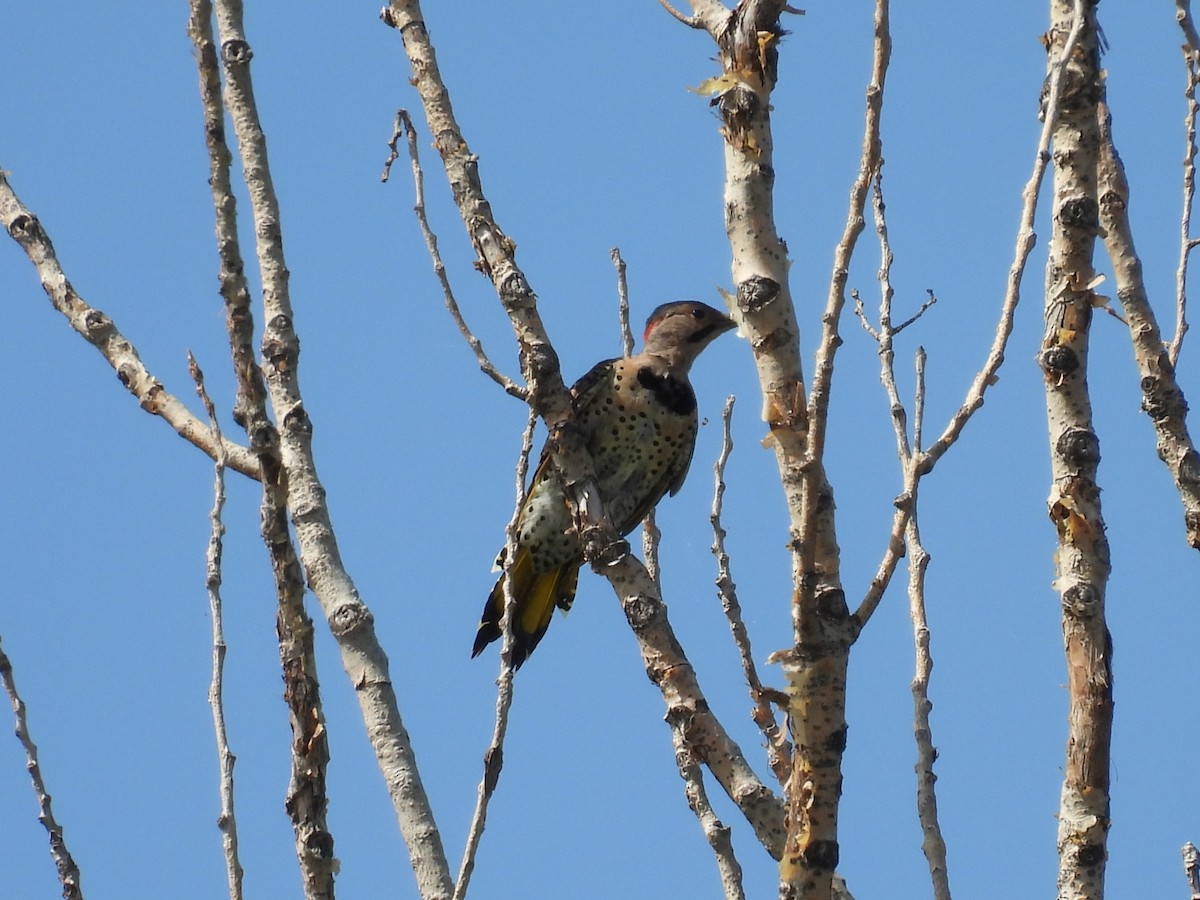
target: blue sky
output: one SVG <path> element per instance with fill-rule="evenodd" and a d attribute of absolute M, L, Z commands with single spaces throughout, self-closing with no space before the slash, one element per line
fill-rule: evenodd
<path fill-rule="evenodd" d="M 512 496 L 523 409 L 482 376 L 446 314 L 413 218 L 407 168 L 378 183 L 395 108 L 419 110 L 397 36 L 376 21 L 376 5 L 269 3 L 247 7 L 255 83 L 281 202 L 305 393 L 320 466 L 346 563 L 375 619 L 450 858 L 457 864 L 492 723 L 496 655 L 467 658 Z M 0 331 L 0 382 L 6 386 L 0 632 L 25 697 L 55 806 L 91 897 L 212 897 L 223 891 L 214 752 L 207 699 L 210 646 L 203 572 L 212 465 L 131 401 L 101 358 L 51 308 L 22 252 L 0 242 L 0 293 L 11 324 Z M 486 15 L 466 5 L 428 4 L 426 15 L 459 116 L 499 221 L 514 240 L 569 379 L 620 350 L 610 247 L 623 250 L 637 319 L 665 299 L 716 300 L 730 273 L 721 215 L 721 145 L 707 100 L 685 90 L 716 72 L 711 42 L 646 2 L 529 5 Z M 48 230 L 78 291 L 117 322 L 168 388 L 193 404 L 184 353 L 195 352 L 219 405 L 232 399 L 185 2 L 88 5 L 14 4 L 1 15 L 0 166 Z M 923 485 L 939 790 L 952 885 L 960 898 L 1043 896 L 1052 890 L 1067 698 L 1053 570 L 1042 388 L 1036 363 L 1043 254 L 1035 250 L 1002 378 L 960 443 Z M 603 580 L 584 574 L 573 613 L 557 622 L 519 677 L 503 776 L 471 889 L 473 897 L 719 896 L 715 866 L 682 794 L 657 691 L 647 681 L 618 605 Z M 1011 259 L 1021 191 L 1034 156 L 1045 5 L 972 6 L 935 0 L 893 11 L 895 50 L 884 115 L 885 171 L 898 315 L 916 308 L 931 287 L 941 300 L 896 348 L 905 391 L 917 342 L 929 351 L 927 433 L 939 433 L 987 351 Z M 1115 319 L 1096 317 L 1092 385 L 1114 571 L 1107 598 L 1117 666 L 1110 897 L 1183 895 L 1179 845 L 1200 836 L 1194 761 L 1198 559 L 1184 544 L 1181 509 L 1142 412 L 1128 338 Z M 785 519 L 746 345 L 730 335 L 709 348 L 693 374 L 706 426 L 685 489 L 661 508 L 665 594 L 675 627 L 717 712 L 767 778 L 736 660 L 713 590 L 707 514 L 723 397 L 738 395 L 725 515 L 734 574 L 759 661 L 789 641 Z M 792 288 L 810 354 L 857 158 L 870 53 L 871 3 L 811 4 L 784 44 L 775 109 L 778 224 L 793 257 Z M 228 711 L 248 895 L 299 896 L 290 829 L 282 807 L 288 766 L 269 573 L 257 533 L 257 486 L 230 475 L 225 580 Z M 892 589 L 851 656 L 841 869 L 858 897 L 925 896 L 928 890 L 913 802 L 910 632 L 903 590 Z M 1171 325 L 1178 246 L 1183 70 L 1172 9 L 1101 5 L 1116 139 L 1130 174 L 1134 230 L 1164 331 Z M 873 344 L 847 317 L 835 391 L 829 453 L 848 596 L 861 597 L 882 552 L 899 475 Z M 330 819 L 345 897 L 416 896 L 404 849 L 332 641 L 317 628 L 332 754 Z M 0 805 L 9 863 L 0 868 L 0 897 L 54 897 L 56 885 L 17 742 L 0 740 Z M 471 270 L 469 249 L 423 128 L 429 209 L 465 313 L 499 366 L 517 373 L 511 333 L 488 283 Z M 774 870 L 735 809 L 711 787 L 756 897 L 773 892 Z M 864 233 L 849 281 L 876 307 L 877 245 Z M 1180 362 L 1184 392 L 1200 394 L 1192 340 Z"/>

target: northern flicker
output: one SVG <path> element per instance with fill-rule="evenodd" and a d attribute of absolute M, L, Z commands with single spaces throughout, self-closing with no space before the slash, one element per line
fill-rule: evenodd
<path fill-rule="evenodd" d="M 673 495 L 682 487 L 693 453 L 698 426 L 696 397 L 687 376 L 694 360 L 713 339 L 736 326 L 730 318 L 702 302 L 678 301 L 657 307 L 646 322 L 643 352 L 629 357 L 601 361 L 572 387 L 575 419 L 592 458 L 600 492 L 613 525 L 622 536 L 633 530 L 668 491 Z M 518 522 L 516 563 L 511 567 L 515 596 L 513 665 L 518 669 L 546 633 L 554 608 L 570 609 L 583 556 L 571 513 L 546 448 L 527 491 Z M 502 634 L 500 625 L 504 604 L 503 574 L 488 596 L 471 656 L 475 656 Z"/>

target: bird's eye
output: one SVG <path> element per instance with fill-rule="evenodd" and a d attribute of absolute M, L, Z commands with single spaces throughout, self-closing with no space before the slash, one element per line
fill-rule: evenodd
<path fill-rule="evenodd" d="M 691 314 L 694 319 L 701 319 L 705 317 L 705 312 L 702 308 L 697 308 L 692 310 Z"/>

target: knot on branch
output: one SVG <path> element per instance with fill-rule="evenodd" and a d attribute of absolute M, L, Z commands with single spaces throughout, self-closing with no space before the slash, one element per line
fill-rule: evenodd
<path fill-rule="evenodd" d="M 1041 353 L 1041 364 L 1046 376 L 1058 379 L 1074 373 L 1079 367 L 1079 358 L 1073 349 L 1061 345 L 1057 345 L 1046 349 Z"/>
<path fill-rule="evenodd" d="M 543 379 L 551 377 L 560 372 L 560 361 L 552 346 L 548 343 L 539 342 L 523 344 L 522 350 L 524 374 L 527 384 L 538 385 Z"/>
<path fill-rule="evenodd" d="M 606 522 L 585 524 L 580 533 L 580 541 L 583 547 L 584 556 L 597 571 L 616 564 L 630 554 L 630 546 L 627 540 L 614 534 L 611 526 Z"/>
<path fill-rule="evenodd" d="M 99 339 L 107 333 L 112 327 L 112 321 L 106 314 L 99 310 L 95 309 L 90 309 L 85 315 L 83 324 L 90 340 L 95 341 Z"/>
<path fill-rule="evenodd" d="M 1175 418 L 1181 418 L 1187 413 L 1187 403 L 1177 389 L 1173 389 L 1167 382 L 1153 375 L 1142 377 L 1140 384 L 1143 396 L 1141 407 L 1156 423 Z"/>
<path fill-rule="evenodd" d="M 263 421 L 252 424 L 247 430 L 250 450 L 257 455 L 272 451 L 278 446 L 279 438 L 278 433 L 273 424 L 268 421 Z"/>
<path fill-rule="evenodd" d="M 1098 865 L 1104 861 L 1107 855 L 1105 845 L 1100 843 L 1093 843 L 1080 845 L 1075 852 L 1076 859 L 1081 867 L 1093 867 Z"/>
<path fill-rule="evenodd" d="M 157 415 L 161 412 L 162 401 L 164 390 L 161 383 L 153 380 L 140 399 L 139 404 L 146 412 Z"/>
<path fill-rule="evenodd" d="M 840 854 L 838 842 L 834 840 L 817 840 L 808 845 L 802 852 L 801 856 L 807 869 L 833 870 L 837 867 Z"/>
<path fill-rule="evenodd" d="M 819 592 L 815 598 L 816 613 L 823 618 L 838 620 L 846 618 L 849 613 L 844 590 L 840 588 L 832 588 Z"/>
<path fill-rule="evenodd" d="M 672 728 L 682 734 L 687 735 L 691 729 L 692 724 L 695 718 L 695 709 L 686 702 L 671 704 L 664 715 L 664 721 Z"/>
<path fill-rule="evenodd" d="M 1185 512 L 1185 523 L 1187 538 L 1187 542 L 1190 547 L 1200 550 L 1200 511 L 1196 510 L 1189 510 Z"/>
<path fill-rule="evenodd" d="M 334 840 L 332 835 L 326 830 L 309 826 L 308 832 L 303 837 L 304 850 L 310 858 L 322 860 L 332 860 L 334 856 Z"/>
<path fill-rule="evenodd" d="M 843 754 L 847 746 L 848 726 L 843 724 L 840 728 L 836 728 L 830 732 L 825 738 L 823 742 L 823 749 L 828 753 L 835 754 L 839 757 Z"/>
<path fill-rule="evenodd" d="M 1195 449 L 1188 449 L 1180 459 L 1178 466 L 1178 479 L 1182 485 L 1194 488 L 1200 485 L 1200 457 Z"/>
<path fill-rule="evenodd" d="M 31 214 L 22 213 L 15 216 L 9 224 L 8 229 L 11 236 L 19 242 L 23 242 L 41 230 L 37 218 Z"/>
<path fill-rule="evenodd" d="M 373 625 L 373 616 L 364 604 L 357 601 L 351 601 L 340 605 L 331 612 L 328 618 L 332 633 L 336 636 L 345 636 L 360 628 Z M 362 687 L 364 683 L 360 682 L 355 687 Z"/>
<path fill-rule="evenodd" d="M 634 631 L 640 634 L 650 623 L 656 619 L 661 609 L 662 604 L 660 600 L 644 594 L 636 594 L 623 600 L 622 608 L 631 627 Z"/>
<path fill-rule="evenodd" d="M 279 373 L 290 372 L 299 353 L 299 342 L 293 331 L 290 318 L 282 313 L 271 319 L 267 324 L 262 342 L 262 358 Z"/>
<path fill-rule="evenodd" d="M 1096 616 L 1100 603 L 1100 593 L 1093 584 L 1081 582 L 1068 587 L 1062 594 L 1062 605 L 1064 613 L 1078 619 L 1090 619 Z"/>
<path fill-rule="evenodd" d="M 1074 114 L 1091 112 L 1097 104 L 1104 99 L 1104 91 L 1099 75 L 1099 57 L 1098 48 L 1093 46 L 1088 53 L 1079 53 L 1075 59 L 1086 62 L 1084 66 L 1068 66 L 1063 74 L 1060 103 L 1060 114 L 1065 117 Z"/>
<path fill-rule="evenodd" d="M 1096 467 L 1101 459 L 1098 437 L 1089 430 L 1074 428 L 1065 431 L 1061 434 L 1056 443 L 1056 451 L 1069 466 L 1076 471 Z"/>
<path fill-rule="evenodd" d="M 1059 208 L 1058 219 L 1063 226 L 1091 233 L 1099 232 L 1099 207 L 1095 199 L 1089 196 L 1066 199 Z"/>
<path fill-rule="evenodd" d="M 286 413 L 282 421 L 282 427 L 285 432 L 291 435 L 302 435 L 311 436 L 313 431 L 312 422 L 302 403 L 297 403 Z"/>
<path fill-rule="evenodd" d="M 122 385 L 128 389 L 132 390 L 138 374 L 138 368 L 130 362 L 123 362 L 117 368 L 116 373 L 118 378 Z"/>
<path fill-rule="evenodd" d="M 497 292 L 503 306 L 507 312 L 533 308 L 536 298 L 527 281 L 521 272 L 509 262 L 506 267 L 507 271 L 497 277 L 497 273 L 493 273 Z"/>
<path fill-rule="evenodd" d="M 235 39 L 224 42 L 221 47 L 222 60 L 229 65 L 247 65 L 253 57 L 253 52 L 248 42 L 241 39 Z"/>
<path fill-rule="evenodd" d="M 786 327 L 781 326 L 754 340 L 753 347 L 757 352 L 766 353 L 788 344 L 792 339 L 791 331 Z"/>
<path fill-rule="evenodd" d="M 764 276 L 756 275 L 746 279 L 738 284 L 736 299 L 739 310 L 747 314 L 756 314 L 778 299 L 781 292 L 781 288 L 778 282 Z"/>
<path fill-rule="evenodd" d="M 1100 207 L 1104 210 L 1106 215 L 1112 216 L 1121 214 L 1126 208 L 1126 199 L 1114 190 L 1108 190 L 1104 192 L 1099 201 Z"/>

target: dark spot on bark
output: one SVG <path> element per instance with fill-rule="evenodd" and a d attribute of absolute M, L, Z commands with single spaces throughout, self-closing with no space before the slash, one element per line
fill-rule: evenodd
<path fill-rule="evenodd" d="M 831 733 L 827 738 L 825 743 L 825 747 L 828 752 L 839 754 L 843 753 L 847 744 L 847 728 L 843 727 Z"/>
<path fill-rule="evenodd" d="M 1041 361 L 1043 368 L 1047 374 L 1058 376 L 1069 375 L 1079 368 L 1079 360 L 1077 355 L 1071 348 L 1059 345 L 1043 350 L 1041 357 Z"/>
<path fill-rule="evenodd" d="M 1062 434 L 1057 441 L 1056 448 L 1059 455 L 1074 469 L 1082 469 L 1097 465 L 1101 458 L 1098 439 L 1095 434 L 1090 431 L 1082 429 L 1069 429 Z"/>
<path fill-rule="evenodd" d="M 1089 844 L 1080 846 L 1077 852 L 1077 859 L 1081 866 L 1092 867 L 1102 863 L 1106 857 L 1104 845 L 1100 844 Z"/>
<path fill-rule="evenodd" d="M 821 592 L 816 599 L 817 614 L 826 618 L 841 619 L 849 614 L 844 591 L 838 587 Z"/>
<path fill-rule="evenodd" d="M 810 869 L 818 869 L 831 870 L 835 869 L 839 861 L 839 846 L 836 841 L 827 840 L 823 841 L 814 841 L 806 850 L 803 856 L 805 866 Z"/>
<path fill-rule="evenodd" d="M 1194 486 L 1200 484 L 1200 457 L 1194 449 L 1188 449 L 1179 462 L 1179 480 L 1183 485 Z"/>
<path fill-rule="evenodd" d="M 1091 583 L 1078 583 L 1069 587 L 1063 592 L 1062 601 L 1064 612 L 1076 618 L 1081 619 L 1091 618 L 1096 614 L 1100 600 L 1099 591 Z"/>
<path fill-rule="evenodd" d="M 738 284 L 736 302 L 740 310 L 747 313 L 754 313 L 764 308 L 776 299 L 780 292 L 780 285 L 772 279 L 760 276 L 753 276 Z"/>
<path fill-rule="evenodd" d="M 1085 196 L 1066 200 L 1059 209 L 1058 219 L 1064 227 L 1072 228 L 1094 232 L 1098 230 L 1099 222 L 1098 214 L 1099 208 L 1095 198 Z"/>

